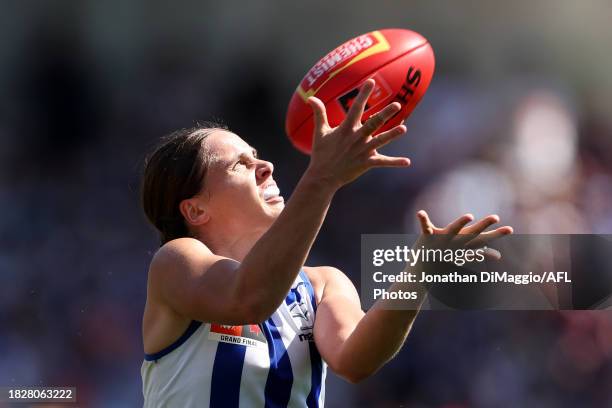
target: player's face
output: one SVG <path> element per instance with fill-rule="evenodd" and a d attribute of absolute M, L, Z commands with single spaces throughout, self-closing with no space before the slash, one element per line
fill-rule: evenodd
<path fill-rule="evenodd" d="M 272 163 L 259 159 L 255 150 L 240 137 L 228 131 L 218 130 L 208 136 L 205 141 L 205 145 L 213 157 L 208 169 L 204 185 L 205 194 L 209 215 L 221 225 L 244 227 L 267 227 L 275 220 L 284 207 L 284 201 L 272 176 L 273 172 L 273 167 Z"/>

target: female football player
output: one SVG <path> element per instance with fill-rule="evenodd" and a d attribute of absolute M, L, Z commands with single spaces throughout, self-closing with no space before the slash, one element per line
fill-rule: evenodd
<path fill-rule="evenodd" d="M 143 208 L 148 218 L 159 231 L 162 244 L 150 263 L 143 327 L 145 358 L 141 369 L 145 406 L 194 407 L 210 406 L 315 407 L 323 405 L 326 367 L 353 383 L 372 375 L 399 351 L 417 315 L 415 310 L 390 310 L 380 301 L 365 314 L 353 283 L 339 270 L 330 266 L 309 267 L 304 264 L 336 191 L 374 167 L 408 167 L 408 158 L 383 156 L 377 150 L 407 131 L 402 124 L 372 138 L 372 134 L 401 108 L 393 102 L 361 124 L 360 119 L 375 82 L 367 80 L 342 124 L 334 129 L 328 125 L 324 104 L 314 96 L 307 100 L 314 113 L 315 127 L 311 162 L 286 204 L 273 177 L 274 166 L 258 157 L 256 150 L 234 133 L 219 127 L 198 127 L 173 133 L 147 160 L 142 189 Z M 468 226 L 472 215 L 464 215 L 445 228 L 436 228 L 422 211 L 417 214 L 424 234 L 476 234 L 482 243 L 511 232 L 510 226 L 482 232 L 499 219 L 492 215 Z"/>

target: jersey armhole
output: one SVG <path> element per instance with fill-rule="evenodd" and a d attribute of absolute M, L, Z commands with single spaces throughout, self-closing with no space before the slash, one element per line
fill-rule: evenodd
<path fill-rule="evenodd" d="M 144 353 L 144 359 L 147 361 L 156 361 L 173 351 L 179 347 L 189 339 L 197 329 L 201 326 L 202 322 L 192 320 L 190 324 L 183 334 L 175 341 L 171 344 L 160 351 L 152 354 Z"/>

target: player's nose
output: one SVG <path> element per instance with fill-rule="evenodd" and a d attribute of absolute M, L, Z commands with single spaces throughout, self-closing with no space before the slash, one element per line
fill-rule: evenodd
<path fill-rule="evenodd" d="M 273 164 L 270 162 L 263 160 L 258 160 L 256 174 L 258 179 L 260 180 L 264 180 L 271 176 L 273 174 L 274 168 Z"/>

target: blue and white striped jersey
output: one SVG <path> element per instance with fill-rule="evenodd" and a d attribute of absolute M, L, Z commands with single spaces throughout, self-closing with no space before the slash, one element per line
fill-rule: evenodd
<path fill-rule="evenodd" d="M 183 335 L 174 343 L 158 353 L 146 355 L 141 370 L 145 407 L 323 407 L 327 366 L 317 350 L 312 333 L 316 309 L 316 304 L 313 287 L 305 273 L 301 270 L 285 300 L 268 320 L 258 325 L 228 326 L 193 321 Z"/>

